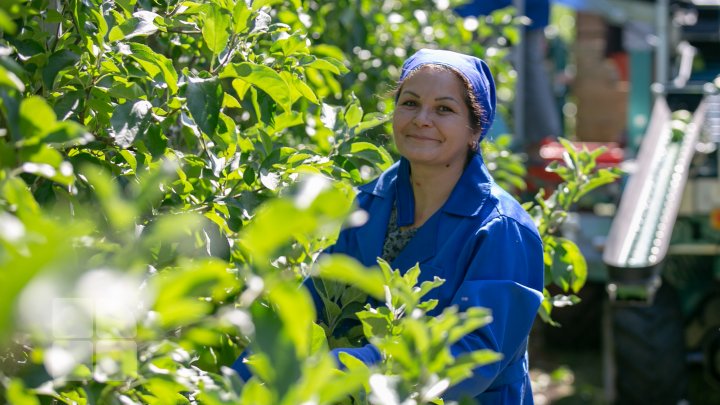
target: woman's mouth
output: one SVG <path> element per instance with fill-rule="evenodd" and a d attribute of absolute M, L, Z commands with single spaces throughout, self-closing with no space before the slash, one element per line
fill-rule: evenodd
<path fill-rule="evenodd" d="M 413 134 L 409 134 L 405 136 L 407 137 L 417 141 L 430 142 L 440 142 L 438 139 L 431 137 L 421 135 Z"/>

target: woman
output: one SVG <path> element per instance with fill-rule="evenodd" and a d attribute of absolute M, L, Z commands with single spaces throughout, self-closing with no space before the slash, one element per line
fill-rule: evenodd
<path fill-rule="evenodd" d="M 343 253 L 354 257 L 367 266 L 376 265 L 379 256 L 403 271 L 419 263 L 422 282 L 437 276 L 446 280 L 442 286 L 430 292 L 426 298 L 440 300 L 432 315 L 440 313 L 446 306 L 457 305 L 462 312 L 473 305 L 492 309 L 492 323 L 469 334 L 450 348 L 454 355 L 485 348 L 504 354 L 501 361 L 476 369 L 472 378 L 450 388 L 443 398 L 456 399 L 465 396 L 473 397 L 485 404 L 509 404 L 532 403 L 526 348 L 529 331 L 542 298 L 543 280 L 543 252 L 541 240 L 532 221 L 517 201 L 494 183 L 479 153 L 479 144 L 492 123 L 495 110 L 495 92 L 493 79 L 487 65 L 478 58 L 448 51 L 423 49 L 417 52 L 404 63 L 396 96 L 396 106 L 393 118 L 394 139 L 402 158 L 375 180 L 359 188 L 357 202 L 370 216 L 363 226 L 343 230 L 329 253 Z M 369 364 L 381 361 L 380 353 L 372 344 L 359 348 L 335 349 L 333 353 L 346 352 Z"/>

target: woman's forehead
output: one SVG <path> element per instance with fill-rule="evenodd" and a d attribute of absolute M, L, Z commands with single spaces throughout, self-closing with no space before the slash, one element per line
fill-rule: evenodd
<path fill-rule="evenodd" d="M 463 82 L 455 73 L 448 69 L 438 68 L 428 66 L 419 69 L 403 81 L 400 93 L 411 92 L 418 94 L 418 92 L 436 94 L 447 94 L 462 98 L 466 90 Z"/>

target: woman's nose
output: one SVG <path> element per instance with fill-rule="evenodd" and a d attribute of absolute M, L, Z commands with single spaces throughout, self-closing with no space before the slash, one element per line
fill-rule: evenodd
<path fill-rule="evenodd" d="M 430 116 L 430 112 L 423 108 L 419 108 L 413 119 L 414 124 L 421 127 L 423 126 L 427 126 L 431 125 L 432 121 Z"/>

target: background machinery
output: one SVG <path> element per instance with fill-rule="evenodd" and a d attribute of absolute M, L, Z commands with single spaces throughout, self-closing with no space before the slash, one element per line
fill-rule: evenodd
<path fill-rule="evenodd" d="M 720 403 L 720 155 L 720 0 L 595 1 L 557 0 L 574 8 L 598 13 L 618 24 L 647 23 L 646 46 L 629 49 L 629 88 L 627 96 L 627 120 L 622 147 L 627 173 L 612 196 L 613 210 L 578 212 L 566 226 L 567 236 L 574 238 L 590 263 L 597 269 L 594 275 L 604 286 L 606 293 L 602 314 L 602 339 L 606 399 L 611 403 L 636 404 Z M 608 142 L 609 149 L 617 149 L 617 142 Z"/>

